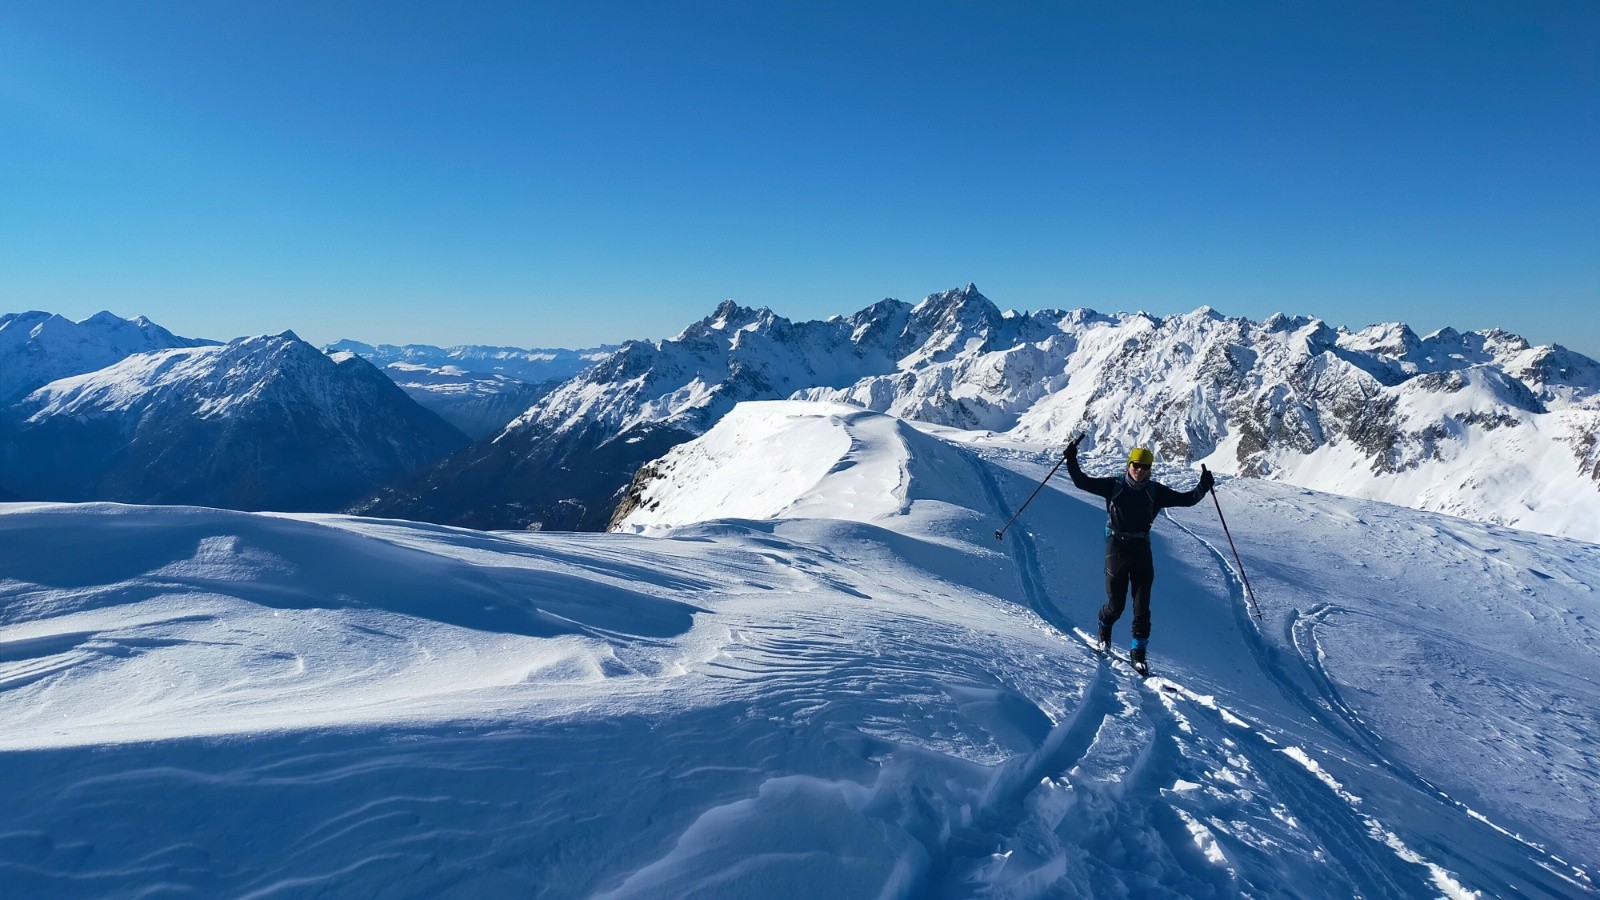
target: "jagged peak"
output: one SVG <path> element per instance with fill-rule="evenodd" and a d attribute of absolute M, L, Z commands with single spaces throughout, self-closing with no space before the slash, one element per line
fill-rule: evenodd
<path fill-rule="evenodd" d="M 1340 328 L 1339 345 L 1351 351 L 1377 354 L 1403 360 L 1414 356 L 1421 346 L 1422 340 L 1409 325 L 1401 322 L 1375 323 L 1355 332 Z"/>
<path fill-rule="evenodd" d="M 975 304 L 981 307 L 989 307 L 998 312 L 998 307 L 978 290 L 975 283 L 969 283 L 963 287 L 931 294 L 913 308 L 913 313 L 922 314 L 931 309 L 963 308 Z"/>
<path fill-rule="evenodd" d="M 231 346 L 235 345 L 264 343 L 276 341 L 284 337 L 282 333 L 278 334 L 266 334 L 246 335 L 234 338 L 226 343 Z"/>
<path fill-rule="evenodd" d="M 732 299 L 724 299 L 716 308 L 707 321 L 713 321 L 720 322 L 745 317 L 754 313 L 753 309 L 742 306 Z"/>
<path fill-rule="evenodd" d="M 856 322 L 880 317 L 902 311 L 908 311 L 915 308 L 910 304 L 895 298 L 885 298 L 848 317 L 848 320 Z"/>
<path fill-rule="evenodd" d="M 1274 313 L 1261 323 L 1268 332 L 1282 332 L 1299 330 L 1309 324 L 1311 320 L 1304 316 L 1289 316 L 1280 311 Z"/>
<path fill-rule="evenodd" d="M 1279 312 L 1274 314 L 1262 323 L 1262 327 L 1269 333 L 1280 334 L 1297 334 L 1303 336 L 1309 343 L 1332 345 L 1336 343 L 1339 335 L 1338 331 L 1318 317 L 1301 315 L 1291 316 Z"/>
<path fill-rule="evenodd" d="M 665 343 L 683 342 L 707 337 L 714 333 L 728 333 L 738 331 L 753 325 L 769 325 L 780 318 L 767 307 L 754 308 L 742 306 L 730 298 L 721 302 L 710 315 L 689 326 Z"/>
<path fill-rule="evenodd" d="M 1493 347 L 1494 349 L 1511 352 L 1519 352 L 1529 349 L 1533 345 L 1520 335 L 1495 326 L 1489 329 L 1472 332 L 1483 340 L 1486 347 Z"/>
<path fill-rule="evenodd" d="M 1223 321 L 1227 318 L 1208 303 L 1178 317 L 1181 321 Z"/>

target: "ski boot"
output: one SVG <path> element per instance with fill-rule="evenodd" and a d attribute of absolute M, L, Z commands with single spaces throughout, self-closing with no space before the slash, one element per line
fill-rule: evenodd
<path fill-rule="evenodd" d="M 1111 627 L 1103 624 L 1099 628 L 1097 647 L 1098 651 L 1103 654 L 1109 654 L 1111 649 L 1112 633 Z"/>
<path fill-rule="evenodd" d="M 1143 677 L 1148 677 L 1151 673 L 1146 658 L 1146 652 L 1145 647 L 1141 645 L 1130 648 L 1129 657 L 1129 662 L 1137 673 Z"/>

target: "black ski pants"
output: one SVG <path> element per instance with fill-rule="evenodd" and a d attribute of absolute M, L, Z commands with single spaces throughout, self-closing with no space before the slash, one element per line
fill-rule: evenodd
<path fill-rule="evenodd" d="M 1150 601 L 1154 570 L 1149 538 L 1131 538 L 1112 536 L 1108 538 L 1105 562 L 1107 602 L 1099 614 L 1099 623 L 1108 629 L 1120 618 L 1124 611 L 1130 586 L 1133 600 L 1132 637 L 1142 643 L 1148 639 L 1151 629 Z"/>

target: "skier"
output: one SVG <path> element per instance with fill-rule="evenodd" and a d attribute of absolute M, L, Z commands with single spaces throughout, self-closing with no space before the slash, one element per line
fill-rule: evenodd
<path fill-rule="evenodd" d="M 1086 476 L 1078 463 L 1077 450 L 1082 434 L 1068 444 L 1065 454 L 1068 470 L 1075 487 L 1106 499 L 1108 516 L 1105 567 L 1107 602 L 1099 613 L 1099 645 L 1102 652 L 1109 652 L 1113 625 L 1124 611 L 1130 584 L 1133 597 L 1132 639 L 1129 658 L 1140 675 L 1149 675 L 1145 649 L 1151 629 L 1150 599 L 1154 573 L 1149 534 L 1157 514 L 1162 508 L 1194 506 L 1211 490 L 1214 478 L 1204 465 L 1198 484 L 1188 492 L 1177 492 L 1150 478 L 1153 455 L 1147 448 L 1137 447 L 1130 452 L 1124 473 L 1118 476 L 1099 478 Z"/>

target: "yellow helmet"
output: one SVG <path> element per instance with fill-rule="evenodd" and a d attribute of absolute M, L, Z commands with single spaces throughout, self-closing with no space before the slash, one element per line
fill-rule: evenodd
<path fill-rule="evenodd" d="M 1136 447 L 1130 452 L 1127 462 L 1130 464 L 1151 465 L 1154 458 L 1152 452 L 1148 449 L 1141 447 Z"/>

